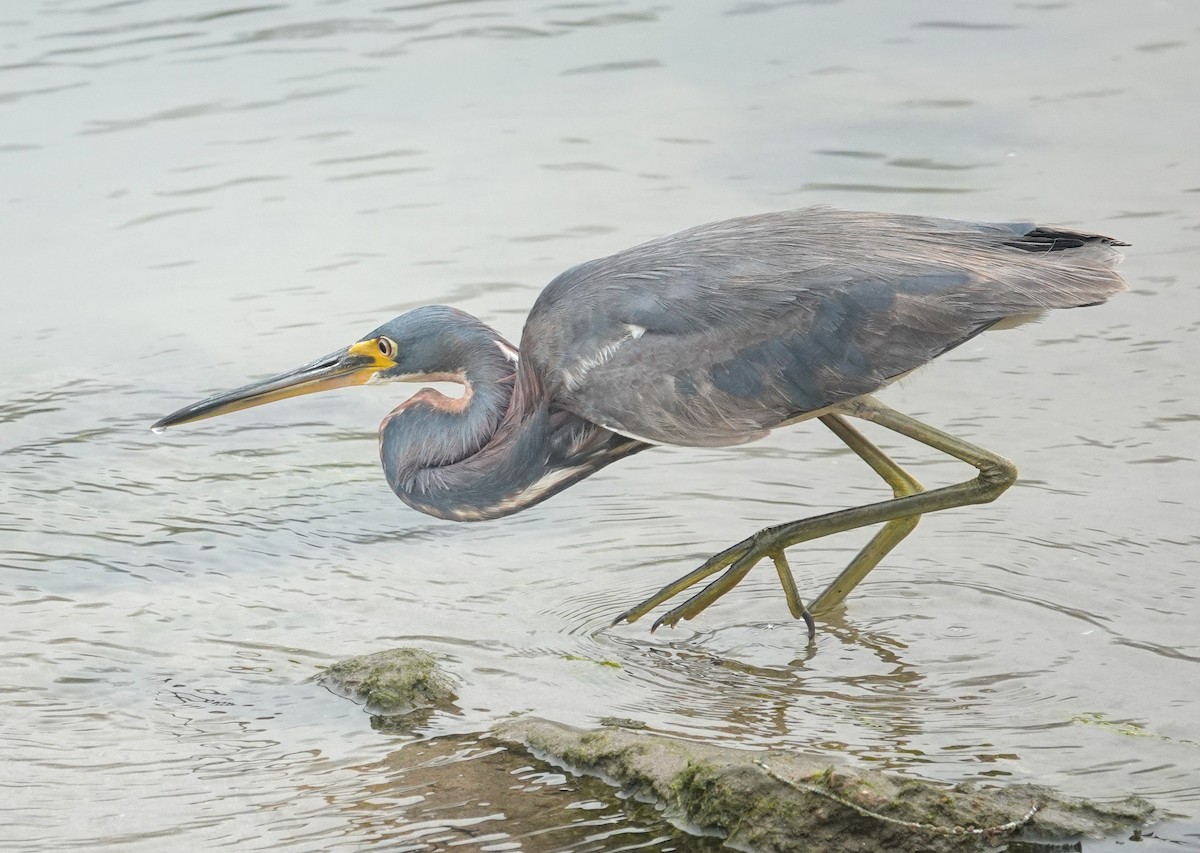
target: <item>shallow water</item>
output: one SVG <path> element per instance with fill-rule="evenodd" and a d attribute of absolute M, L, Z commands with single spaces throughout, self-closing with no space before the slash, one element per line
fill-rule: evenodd
<path fill-rule="evenodd" d="M 386 767 L 421 741 L 372 730 L 365 715 L 307 680 L 322 663 L 408 642 L 442 653 L 462 680 L 460 715 L 433 715 L 418 734 L 469 735 L 520 711 L 575 724 L 632 716 L 661 731 L 752 746 L 788 746 L 950 781 L 1037 781 L 1091 798 L 1139 794 L 1184 817 L 1200 818 L 1200 619 L 1197 502 L 1200 177 L 1195 159 L 1200 12 L 1193 4 L 870 2 L 520 3 L 505 0 L 405 3 L 56 2 L 7 5 L 0 19 L 0 178 L 4 308 L 0 315 L 0 782 L 4 848 L 344 849 L 423 834 Z M 929 517 L 807 645 L 766 566 L 696 621 L 651 635 L 646 622 L 608 629 L 615 614 L 760 525 L 883 497 L 875 477 L 818 425 L 803 425 L 742 449 L 650 451 L 605 471 L 538 508 L 499 522 L 459 526 L 418 515 L 394 500 L 377 468 L 374 427 L 399 398 L 386 386 L 311 397 L 153 436 L 150 421 L 202 395 L 311 360 L 420 303 L 457 304 L 515 339 L 540 286 L 570 264 L 708 219 L 816 203 L 977 218 L 1033 218 L 1107 232 L 1133 243 L 1123 269 L 1134 290 L 1109 304 L 975 339 L 884 396 L 885 402 L 1016 459 L 1023 480 L 998 503 Z M 803 594 L 816 593 L 854 552 L 854 536 L 795 550 Z M 969 472 L 879 435 L 926 485 L 952 482 Z"/>

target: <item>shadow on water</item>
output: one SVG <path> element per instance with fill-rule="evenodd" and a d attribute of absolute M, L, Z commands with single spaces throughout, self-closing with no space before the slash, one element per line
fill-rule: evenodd
<path fill-rule="evenodd" d="M 586 851 L 644 850 L 715 851 L 723 848 L 721 839 L 690 834 L 666 821 L 657 807 L 620 791 L 595 778 L 577 775 L 549 765 L 524 751 L 489 739 L 447 738 L 412 742 L 376 762 L 356 768 L 362 775 L 361 800 L 348 791 L 335 810 L 347 819 L 347 835 L 410 850 L 469 846 L 473 849 L 532 849 Z"/>

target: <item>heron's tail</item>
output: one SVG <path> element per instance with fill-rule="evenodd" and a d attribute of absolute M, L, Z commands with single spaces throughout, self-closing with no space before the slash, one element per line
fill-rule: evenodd
<path fill-rule="evenodd" d="M 1128 284 L 1115 269 L 1124 256 L 1119 249 L 1130 244 L 1107 236 L 1055 227 L 1028 224 L 1006 227 L 1012 230 L 1000 241 L 999 254 L 989 266 L 976 269 L 981 281 L 994 283 L 976 304 L 986 319 L 991 319 L 990 328 L 1004 328 L 1035 317 L 1046 311 L 1097 305 L 1128 289 Z"/>

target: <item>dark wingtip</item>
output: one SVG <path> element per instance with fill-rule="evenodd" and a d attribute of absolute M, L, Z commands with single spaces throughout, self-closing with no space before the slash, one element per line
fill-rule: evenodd
<path fill-rule="evenodd" d="M 1100 245 L 1114 247 L 1127 247 L 1129 243 L 1108 236 L 1083 232 L 1078 232 L 1059 228 L 1038 226 L 1019 237 L 1005 242 L 1007 246 L 1031 252 L 1050 252 L 1081 248 L 1088 245 Z"/>

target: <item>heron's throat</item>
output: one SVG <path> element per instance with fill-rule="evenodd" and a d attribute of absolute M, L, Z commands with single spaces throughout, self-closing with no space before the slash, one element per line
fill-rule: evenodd
<path fill-rule="evenodd" d="M 511 386 L 483 386 L 466 383 L 466 390 L 461 398 L 447 397 L 432 389 L 423 389 L 390 414 L 380 428 L 380 455 L 390 485 L 395 491 L 403 481 L 410 480 L 423 471 L 440 469 L 463 461 L 479 452 L 497 431 L 511 397 Z"/>
<path fill-rule="evenodd" d="M 462 359 L 468 363 L 459 369 L 421 375 L 426 378 L 458 381 L 464 385 L 464 393 L 458 398 L 448 397 L 431 388 L 422 389 L 391 413 L 382 423 L 379 436 L 381 461 L 390 486 L 404 500 L 406 494 L 421 491 L 425 483 L 439 478 L 439 473 L 476 455 L 489 443 L 499 428 L 512 398 L 515 365 L 510 356 L 517 350 L 506 343 L 498 345 L 499 336 L 492 332 L 472 342 Z"/>

